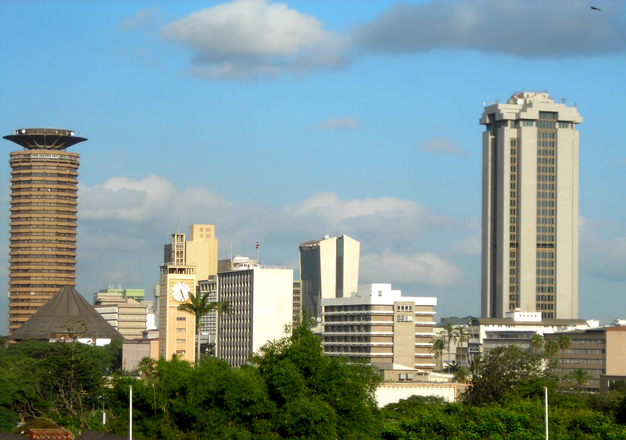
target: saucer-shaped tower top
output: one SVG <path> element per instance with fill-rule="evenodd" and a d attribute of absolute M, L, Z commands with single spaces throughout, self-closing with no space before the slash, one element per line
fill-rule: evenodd
<path fill-rule="evenodd" d="M 65 149 L 88 139 L 76 135 L 72 130 L 45 128 L 22 128 L 3 138 L 24 147 L 10 153 L 11 179 L 9 303 L 9 332 L 16 330 L 33 315 L 63 286 L 75 286 L 76 258 L 77 211 L 79 154 Z"/>
<path fill-rule="evenodd" d="M 64 129 L 44 128 L 22 128 L 15 131 L 13 135 L 4 136 L 4 138 L 13 142 L 27 149 L 64 150 L 69 147 L 76 144 L 88 140 L 85 138 L 76 136 L 74 131 Z"/>

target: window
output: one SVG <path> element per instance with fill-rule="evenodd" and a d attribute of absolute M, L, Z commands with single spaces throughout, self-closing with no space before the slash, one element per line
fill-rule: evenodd
<path fill-rule="evenodd" d="M 186 343 L 186 340 L 184 339 L 176 339 L 176 343 Z"/>
<path fill-rule="evenodd" d="M 177 317 L 176 320 L 179 321 L 186 321 L 186 317 Z"/>
<path fill-rule="evenodd" d="M 402 312 L 412 312 L 413 310 L 413 306 L 411 305 L 398 305 L 397 307 L 397 311 Z"/>
<path fill-rule="evenodd" d="M 398 315 L 397 318 L 397 322 L 413 322 L 413 316 L 409 315 Z"/>

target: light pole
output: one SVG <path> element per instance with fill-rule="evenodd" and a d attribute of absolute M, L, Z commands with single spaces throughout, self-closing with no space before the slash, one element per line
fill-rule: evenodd
<path fill-rule="evenodd" d="M 102 399 L 102 422 L 103 426 L 106 425 L 106 418 L 105 407 L 105 403 L 104 396 L 101 396 L 97 398 L 100 399 Z"/>

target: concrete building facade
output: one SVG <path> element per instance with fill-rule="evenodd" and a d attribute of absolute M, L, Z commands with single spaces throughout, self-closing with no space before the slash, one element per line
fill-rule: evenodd
<path fill-rule="evenodd" d="M 299 245 L 299 263 L 301 283 L 301 302 L 304 312 L 321 322 L 322 313 L 322 298 L 336 298 L 349 297 L 357 292 L 358 286 L 360 243 L 345 235 L 334 237 L 327 236 L 321 240 L 312 240 Z"/>
<path fill-rule="evenodd" d="M 22 146 L 23 150 L 10 152 L 11 180 L 10 249 L 9 270 L 9 332 L 16 330 L 33 315 L 63 286 L 75 286 L 77 217 L 77 203 L 79 154 L 65 151 L 69 147 L 87 140 L 70 130 L 46 128 L 25 128 L 3 138 Z"/>
<path fill-rule="evenodd" d="M 540 312 L 544 318 L 576 318 L 578 314 L 578 262 L 579 136 L 575 126 L 583 121 L 575 108 L 562 103 L 555 103 L 548 93 L 515 93 L 506 103 L 495 103 L 486 107 L 479 123 L 486 127 L 483 134 L 482 233 L 482 292 L 481 313 L 483 317 L 503 318 L 508 311 Z"/>
<path fill-rule="evenodd" d="M 293 269 L 257 267 L 218 273 L 218 300 L 230 303 L 231 313 L 219 315 L 218 322 L 216 356 L 224 359 L 234 366 L 239 366 L 246 362 L 250 354 L 254 353 L 267 342 L 282 337 L 286 326 L 292 324 L 293 310 L 292 302 L 293 294 Z"/>
<path fill-rule="evenodd" d="M 193 224 L 190 228 L 190 240 L 187 240 L 185 234 L 179 233 L 172 234 L 172 241 L 164 246 L 164 265 L 160 267 L 159 300 L 159 355 L 169 359 L 175 354 L 186 360 L 191 362 L 195 361 L 195 342 L 196 338 L 195 317 L 189 312 L 178 310 L 178 306 L 189 301 L 189 294 L 198 294 L 198 280 L 207 280 L 217 275 L 217 250 L 218 242 L 215 236 L 215 225 Z"/>
<path fill-rule="evenodd" d="M 592 377 L 586 384 L 586 391 L 596 392 L 601 390 L 601 379 L 605 377 L 626 379 L 626 327 L 620 326 L 611 327 L 603 327 L 581 331 L 561 332 L 543 336 L 548 340 L 558 341 L 558 337 L 562 334 L 569 336 L 571 343 L 570 347 L 564 353 L 558 352 L 557 357 L 560 364 L 560 376 L 564 377 L 578 369 L 582 369 Z"/>
<path fill-rule="evenodd" d="M 359 286 L 356 295 L 349 297 L 323 299 L 323 344 L 325 353 L 330 356 L 344 356 L 350 359 L 364 358 L 383 370 L 395 370 L 402 374 L 410 373 L 413 379 L 418 380 L 420 374 L 428 374 L 435 366 L 434 357 L 431 351 L 433 335 L 436 297 L 402 297 L 400 290 L 392 290 L 390 284 L 368 284 Z"/>
<path fill-rule="evenodd" d="M 123 293 L 114 291 L 110 289 L 94 293 L 94 308 L 102 315 L 104 319 L 123 335 L 125 339 L 132 339 L 141 338 L 143 334 L 148 328 L 148 313 L 152 308 L 152 301 L 140 302 L 130 298 L 125 298 Z"/>

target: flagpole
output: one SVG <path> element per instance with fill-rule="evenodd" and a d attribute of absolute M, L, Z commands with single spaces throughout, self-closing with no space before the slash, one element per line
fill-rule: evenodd
<path fill-rule="evenodd" d="M 259 261 L 259 243 L 257 240 L 256 245 L 256 258 L 258 264 Z"/>

